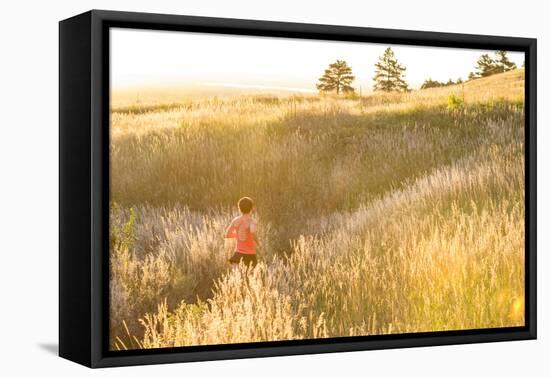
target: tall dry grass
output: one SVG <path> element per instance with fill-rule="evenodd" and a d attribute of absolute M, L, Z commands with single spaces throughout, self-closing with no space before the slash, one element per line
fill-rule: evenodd
<path fill-rule="evenodd" d="M 262 96 L 199 100 L 184 107 L 115 110 L 112 114 L 111 305 L 111 347 L 126 349 L 205 344 L 513 326 L 523 324 L 524 189 L 523 154 L 523 105 L 521 96 L 522 70 L 478 83 L 460 107 L 449 109 L 447 99 L 454 89 L 369 97 L 359 100 L 315 97 L 293 98 Z M 221 238 L 223 229 L 233 214 L 234 201 L 244 194 L 255 197 L 264 242 L 260 254 L 261 263 L 253 272 L 229 271 L 226 260 L 230 247 Z"/>

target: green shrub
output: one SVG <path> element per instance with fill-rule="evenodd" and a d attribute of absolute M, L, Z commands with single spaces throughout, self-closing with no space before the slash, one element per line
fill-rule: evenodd
<path fill-rule="evenodd" d="M 453 93 L 448 96 L 447 101 L 447 109 L 452 112 L 462 108 L 464 104 L 464 102 L 463 98 L 459 97 Z"/>

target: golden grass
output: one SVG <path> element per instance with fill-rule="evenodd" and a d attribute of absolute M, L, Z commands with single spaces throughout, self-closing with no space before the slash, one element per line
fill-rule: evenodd
<path fill-rule="evenodd" d="M 184 105 L 112 110 L 111 307 L 111 347 L 123 349 L 160 347 L 517 326 L 524 325 L 524 249 L 523 70 L 516 71 L 464 84 L 464 104 L 457 109 L 447 109 L 447 96 L 457 93 L 458 86 L 402 94 L 376 95 L 357 100 L 313 96 L 303 97 L 251 96 L 196 99 Z M 234 214 L 234 201 L 246 193 L 256 199 L 263 247 L 259 252 L 260 264 L 251 272 L 229 271 L 226 261 L 230 248 L 221 237 L 225 225 Z"/>

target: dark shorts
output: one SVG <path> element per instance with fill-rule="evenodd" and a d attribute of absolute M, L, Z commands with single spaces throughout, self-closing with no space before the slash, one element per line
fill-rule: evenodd
<path fill-rule="evenodd" d="M 245 254 L 237 252 L 235 252 L 229 260 L 229 262 L 233 264 L 237 264 L 241 262 L 242 261 L 245 265 L 250 266 L 255 266 L 257 263 L 256 255 L 254 254 Z"/>

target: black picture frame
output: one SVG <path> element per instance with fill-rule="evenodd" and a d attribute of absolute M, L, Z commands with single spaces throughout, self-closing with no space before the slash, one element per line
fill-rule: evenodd
<path fill-rule="evenodd" d="M 93 10 L 59 22 L 59 287 L 59 356 L 90 367 L 101 367 L 288 355 L 455 344 L 536 339 L 536 330 L 536 85 L 536 39 L 494 36 L 307 24 Z M 108 341 L 109 171 L 109 31 L 111 27 L 292 38 L 385 43 L 411 45 L 521 51 L 525 53 L 525 197 L 526 203 L 525 236 L 525 282 L 526 298 L 524 327 L 484 329 L 407 334 L 221 345 L 109 352 Z"/>

